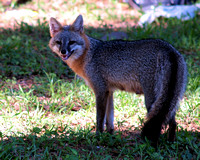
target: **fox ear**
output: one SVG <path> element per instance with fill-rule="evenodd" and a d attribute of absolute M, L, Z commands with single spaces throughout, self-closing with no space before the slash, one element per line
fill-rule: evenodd
<path fill-rule="evenodd" d="M 83 19 L 82 15 L 79 15 L 76 19 L 72 25 L 72 26 L 74 30 L 74 31 L 78 31 L 78 32 L 82 33 L 84 29 L 83 28 Z"/>
<path fill-rule="evenodd" d="M 54 37 L 56 33 L 60 31 L 62 29 L 62 25 L 54 18 L 51 17 L 50 20 L 49 24 L 50 32 L 51 37 Z"/>

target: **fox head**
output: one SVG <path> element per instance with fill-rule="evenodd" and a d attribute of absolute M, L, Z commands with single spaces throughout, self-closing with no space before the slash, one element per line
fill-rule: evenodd
<path fill-rule="evenodd" d="M 50 27 L 50 34 L 52 38 L 50 39 L 49 46 L 53 52 L 55 52 L 58 56 L 62 58 L 63 61 L 65 61 L 71 58 L 76 59 L 78 59 L 84 52 L 88 46 L 87 43 L 88 40 L 85 34 L 84 35 L 83 23 L 83 19 L 82 15 L 79 15 L 76 19 L 72 25 L 62 26 L 60 22 L 59 22 L 54 18 L 50 18 L 49 29 Z"/>

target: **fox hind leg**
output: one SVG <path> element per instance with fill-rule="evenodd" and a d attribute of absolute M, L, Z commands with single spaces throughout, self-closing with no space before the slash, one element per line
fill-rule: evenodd
<path fill-rule="evenodd" d="M 145 104 L 147 111 L 148 114 L 151 110 L 152 106 L 155 101 L 156 97 L 155 97 L 154 93 L 150 93 L 152 94 L 145 94 Z"/>
<path fill-rule="evenodd" d="M 151 141 L 153 143 L 151 144 L 156 146 L 156 145 L 158 141 L 158 137 L 159 138 L 162 126 L 162 123 L 157 116 L 152 116 L 152 118 L 151 119 L 148 115 L 148 119 L 145 123 L 142 129 L 142 133 L 141 134 L 144 139 L 145 137 Z M 145 100 L 145 105 L 147 110 L 147 114 L 149 115 L 153 113 L 151 112 L 156 112 L 154 111 L 155 109 L 156 99 L 157 99 L 155 94 L 153 86 L 148 86 L 148 88 L 152 88 L 152 90 L 144 92 Z"/>
<path fill-rule="evenodd" d="M 141 134 L 144 139 L 145 137 L 149 140 L 151 141 L 152 145 L 156 147 L 158 142 L 158 140 L 160 136 L 162 125 L 161 121 L 160 121 L 159 117 L 156 116 L 152 118 L 147 121 L 143 127 L 142 132 Z"/>
<path fill-rule="evenodd" d="M 168 137 L 168 141 L 173 142 L 175 140 L 176 136 L 176 132 L 177 124 L 175 119 L 175 115 L 173 115 L 169 122 Z"/>

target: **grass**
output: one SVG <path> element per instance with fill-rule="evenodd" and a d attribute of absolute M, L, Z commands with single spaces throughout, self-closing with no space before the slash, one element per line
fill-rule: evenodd
<path fill-rule="evenodd" d="M 0 38 L 0 137 L 0 159 L 200 159 L 200 141 L 199 137 L 200 127 L 200 61 L 200 28 L 198 24 L 200 23 L 199 15 L 197 14 L 194 19 L 182 22 L 176 19 L 167 19 L 161 18 L 156 20 L 153 24 L 143 27 L 130 27 L 130 25 L 123 25 L 119 28 L 113 28 L 122 22 L 136 21 L 138 17 L 126 13 L 131 13 L 132 9 L 128 8 L 119 15 L 114 13 L 119 10 L 117 1 L 105 1 L 107 7 L 104 12 L 102 4 L 91 2 L 80 1 L 60 2 L 60 8 L 54 3 L 44 1 L 40 3 L 32 1 L 20 6 L 15 6 L 18 10 L 32 6 L 37 8 L 36 12 L 40 13 L 43 12 L 46 17 L 49 12 L 57 12 L 61 14 L 60 19 L 66 19 L 65 14 L 71 15 L 75 10 L 72 6 L 76 4 L 78 12 L 82 12 L 85 6 L 84 16 L 89 15 L 85 18 L 86 28 L 86 33 L 93 37 L 100 38 L 106 33 L 118 30 L 126 32 L 131 40 L 146 38 L 160 38 L 169 42 L 182 53 L 187 63 L 188 69 L 188 83 L 186 92 L 176 116 L 178 124 L 177 140 L 173 143 L 167 142 L 166 133 L 162 134 L 160 139 L 160 143 L 157 150 L 151 147 L 148 142 L 143 141 L 140 136 L 141 127 L 145 119 L 146 111 L 144 105 L 143 96 L 118 91 L 114 94 L 115 106 L 115 131 L 114 135 L 103 133 L 100 137 L 96 137 L 95 132 L 96 115 L 94 95 L 90 88 L 85 85 L 84 81 L 74 75 L 72 71 L 54 54 L 50 50 L 48 46 L 49 36 L 48 25 L 47 21 L 44 17 L 32 18 L 36 25 L 29 24 L 29 21 L 19 21 L 11 30 L 6 27 L 1 29 Z M 9 26 L 10 21 L 4 21 L 3 16 L 0 20 Z M 93 21 L 100 26 L 93 25 Z M 0 8 L 1 11 L 6 8 Z M 62 11 L 67 9 L 66 13 Z"/>

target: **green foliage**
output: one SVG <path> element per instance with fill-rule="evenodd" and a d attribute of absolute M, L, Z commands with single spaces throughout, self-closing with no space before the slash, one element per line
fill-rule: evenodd
<path fill-rule="evenodd" d="M 40 75 L 38 74 L 44 75 L 44 71 L 49 72 L 55 73 L 60 76 L 63 75 L 67 76 L 72 73 L 67 66 L 63 64 L 57 56 L 51 52 L 48 46 L 48 42 L 50 38 L 48 28 L 46 23 L 41 24 L 38 20 L 38 26 L 34 27 L 22 22 L 19 26 L 19 28 L 15 30 L 7 30 L 3 29 L 3 30 L 0 34 L 0 44 L 1 48 L 0 65 L 0 75 L 3 77 L 15 77 L 19 78 L 23 76 Z"/>

